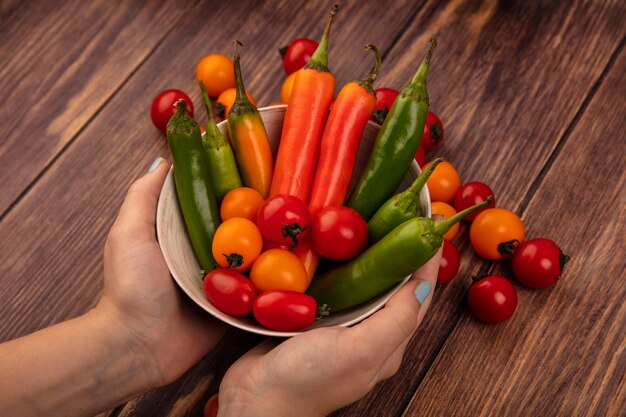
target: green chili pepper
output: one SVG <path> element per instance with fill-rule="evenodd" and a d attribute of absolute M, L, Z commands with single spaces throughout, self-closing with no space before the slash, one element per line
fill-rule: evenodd
<path fill-rule="evenodd" d="M 410 83 L 403 88 L 395 100 L 378 134 L 367 164 L 347 205 L 361 214 L 365 220 L 369 220 L 379 207 L 392 196 L 405 174 L 419 146 L 424 130 L 429 104 L 429 100 L 426 88 L 426 81 L 429 67 L 433 52 L 436 46 L 436 40 L 431 40 L 429 50 Z"/>
<path fill-rule="evenodd" d="M 241 178 L 238 171 L 234 155 L 231 147 L 218 128 L 214 118 L 210 100 L 202 79 L 198 79 L 198 84 L 200 88 L 208 118 L 206 131 L 202 138 L 202 142 L 205 150 L 209 169 L 210 179 L 218 201 L 221 201 L 226 194 L 231 190 L 243 186 Z"/>
<path fill-rule="evenodd" d="M 173 157 L 173 167 L 175 184 L 179 202 L 190 239 L 197 258 L 205 273 L 216 268 L 217 264 L 212 254 L 212 240 L 219 223 L 219 210 L 214 191 L 209 178 L 209 170 L 199 127 L 195 120 L 187 114 L 185 101 L 181 99 L 175 103 L 176 112 L 169 121 L 167 127 L 167 136 L 169 147 Z"/>
<path fill-rule="evenodd" d="M 424 217 L 415 217 L 401 224 L 390 233 L 355 259 L 317 277 L 312 282 L 307 293 L 315 298 L 324 311 L 332 313 L 361 304 L 394 286 L 423 265 L 434 256 L 443 243 L 443 235 L 456 223 L 466 215 L 489 204 L 490 200 L 462 211 L 446 219 L 437 221 Z"/>
<path fill-rule="evenodd" d="M 437 158 L 420 174 L 408 189 L 395 195 L 381 206 L 374 215 L 368 222 L 369 245 L 373 245 L 398 226 L 409 219 L 423 215 L 420 203 L 420 194 L 425 184 L 437 165 L 445 159 L 443 158 Z"/>

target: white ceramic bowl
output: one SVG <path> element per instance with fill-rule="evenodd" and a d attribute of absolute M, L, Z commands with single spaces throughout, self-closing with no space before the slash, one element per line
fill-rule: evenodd
<path fill-rule="evenodd" d="M 381 308 L 395 291 L 399 289 L 409 277 L 401 283 L 366 303 L 330 316 L 318 321 L 308 328 L 298 332 L 280 332 L 267 329 L 252 319 L 245 317 L 234 317 L 218 311 L 206 298 L 202 286 L 202 276 L 198 273 L 201 269 L 196 259 L 186 231 L 184 222 L 177 199 L 172 169 L 170 170 L 160 194 L 157 212 L 157 235 L 165 260 L 174 279 L 184 292 L 199 306 L 218 319 L 238 328 L 255 333 L 270 336 L 290 337 L 314 328 L 332 326 L 350 326 L 366 318 Z M 287 105 L 262 108 L 259 110 L 264 122 L 274 155 L 276 155 Z M 379 129 L 377 124 L 369 122 L 364 131 L 357 158 L 355 170 L 350 188 L 354 187 L 356 181 L 365 165 Z M 414 160 L 398 190 L 405 190 L 421 171 Z M 431 208 L 428 190 L 425 186 L 420 196 L 421 206 L 430 218 Z M 222 133 L 228 138 L 227 120 L 218 125 Z"/>

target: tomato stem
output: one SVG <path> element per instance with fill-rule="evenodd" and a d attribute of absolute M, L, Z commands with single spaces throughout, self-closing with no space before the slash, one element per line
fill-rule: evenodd
<path fill-rule="evenodd" d="M 507 256 L 512 255 L 515 250 L 519 245 L 519 243 L 520 243 L 518 239 L 514 239 L 509 241 L 499 243 L 497 247 L 498 252 L 503 256 Z"/>
<path fill-rule="evenodd" d="M 493 201 L 493 197 L 489 196 L 486 201 L 473 206 L 461 211 L 450 217 L 442 220 L 435 221 L 435 231 L 440 234 L 443 235 L 455 224 L 463 218 L 469 214 L 482 208 L 487 206 Z"/>
<path fill-rule="evenodd" d="M 297 236 L 305 231 L 308 227 L 303 227 L 298 223 L 294 223 L 292 224 L 287 224 L 282 226 L 281 231 L 282 229 L 282 234 L 285 239 L 290 238 L 292 239 L 293 243 L 289 250 L 292 250 L 297 246 L 298 242 Z"/>
<path fill-rule="evenodd" d="M 560 258 L 559 256 L 560 264 L 560 272 L 562 272 L 565 265 L 571 258 L 571 257 L 565 254 L 561 251 L 560 252 Z"/>
<path fill-rule="evenodd" d="M 243 256 L 237 253 L 232 253 L 229 255 L 223 253 L 222 255 L 227 258 L 226 259 L 228 264 L 228 268 L 237 268 L 243 265 L 244 260 Z"/>
<path fill-rule="evenodd" d="M 336 3 L 332 8 L 329 15 L 323 34 L 322 38 L 317 48 L 311 57 L 310 62 L 303 68 L 308 69 L 315 69 L 322 72 L 329 72 L 328 65 L 328 59 L 327 48 L 331 25 L 333 18 L 337 12 L 339 7 Z"/>
<path fill-rule="evenodd" d="M 437 165 L 446 160 L 442 156 L 432 161 L 431 163 L 407 190 L 411 193 L 417 196 L 418 194 L 423 188 L 425 184 L 434 171 Z"/>
<path fill-rule="evenodd" d="M 317 311 L 316 320 L 320 320 L 321 318 L 326 317 L 330 315 L 331 308 L 326 304 L 321 305 L 323 306 L 318 307 Z"/>

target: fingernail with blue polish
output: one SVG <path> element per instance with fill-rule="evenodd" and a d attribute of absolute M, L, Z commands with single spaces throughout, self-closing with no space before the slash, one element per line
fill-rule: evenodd
<path fill-rule="evenodd" d="M 152 164 L 149 169 L 148 172 L 153 172 L 160 164 L 162 160 L 162 158 L 161 157 L 157 157 Z"/>
<path fill-rule="evenodd" d="M 426 299 L 431 291 L 432 287 L 430 283 L 428 282 L 429 281 L 421 280 L 417 286 L 415 290 L 415 295 L 418 300 L 420 304 L 423 304 Z"/>

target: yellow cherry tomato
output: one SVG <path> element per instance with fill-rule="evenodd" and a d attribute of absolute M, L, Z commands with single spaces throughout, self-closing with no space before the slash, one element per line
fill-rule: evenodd
<path fill-rule="evenodd" d="M 525 227 L 520 217 L 515 213 L 509 210 L 501 208 L 491 208 L 480 213 L 474 220 L 470 228 L 470 239 L 473 247 L 477 254 L 486 259 L 496 260 L 510 256 L 515 246 L 524 241 L 525 233 Z"/>
<path fill-rule="evenodd" d="M 245 218 L 255 223 L 256 223 L 258 210 L 265 201 L 259 192 L 249 187 L 238 187 L 228 192 L 223 198 L 220 209 L 220 214 L 222 221 L 225 221 L 232 218 Z"/>
<path fill-rule="evenodd" d="M 205 86 L 210 97 L 218 97 L 224 91 L 235 86 L 234 71 L 234 66 L 230 58 L 222 54 L 209 54 L 201 59 L 197 65 L 196 72 L 196 79 L 201 79 Z"/>
<path fill-rule="evenodd" d="M 216 101 L 219 104 L 216 106 L 217 112 L 217 116 L 221 118 L 227 118 L 230 110 L 236 98 L 236 88 L 229 88 L 220 94 Z M 252 96 L 249 91 L 245 91 L 248 98 L 256 108 L 256 101 Z"/>
<path fill-rule="evenodd" d="M 214 257 L 220 266 L 233 268 L 238 271 L 247 271 L 261 252 L 263 241 L 259 230 L 255 224 L 248 219 L 240 218 L 231 218 L 220 225 L 215 233 L 212 245 L 212 252 Z"/>
<path fill-rule="evenodd" d="M 437 201 L 432 203 L 432 213 L 433 215 L 437 214 L 441 215 L 445 218 L 448 218 L 456 214 L 457 212 L 452 206 L 446 203 Z M 458 233 L 460 227 L 459 223 L 455 223 L 444 235 L 444 239 L 448 240 L 452 240 Z"/>
<path fill-rule="evenodd" d="M 287 77 L 283 83 L 282 87 L 281 88 L 281 102 L 284 104 L 288 104 L 289 98 L 290 97 L 294 82 L 296 74 L 299 72 L 297 71 L 296 71 L 287 76 Z"/>
<path fill-rule="evenodd" d="M 284 249 L 270 249 L 258 256 L 252 267 L 250 274 L 250 278 L 252 283 L 257 290 L 259 294 L 265 291 L 276 290 L 287 290 L 302 293 L 306 290 L 308 282 L 307 273 L 304 267 L 296 255 L 289 251 Z"/>
<path fill-rule="evenodd" d="M 427 181 L 427 184 L 430 195 L 432 201 L 450 202 L 454 199 L 455 195 L 461 184 L 460 178 L 458 173 L 452 164 L 446 161 L 443 161 L 437 165 L 434 171 Z M 422 169 L 425 170 L 432 162 L 428 162 Z"/>

